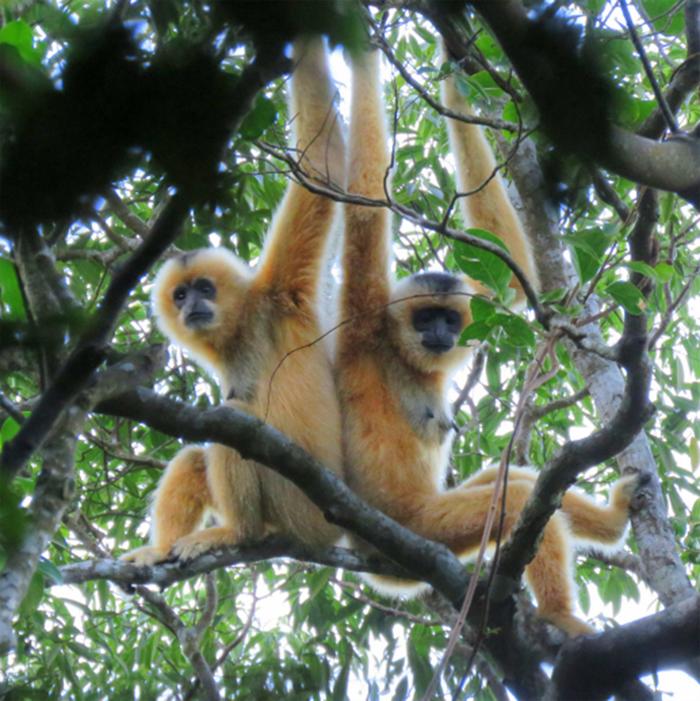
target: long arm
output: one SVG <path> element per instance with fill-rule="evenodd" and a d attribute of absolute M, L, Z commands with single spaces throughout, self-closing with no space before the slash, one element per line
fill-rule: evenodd
<path fill-rule="evenodd" d="M 315 303 L 321 267 L 336 208 L 335 203 L 327 197 L 313 194 L 301 185 L 291 182 L 275 217 L 260 267 L 254 285 L 259 289 L 270 289 L 291 294 L 296 303 Z M 326 52 L 322 37 L 296 41 L 293 56 L 296 65 L 291 82 L 290 113 L 293 117 L 296 142 L 296 157 L 303 172 L 312 179 L 326 185 L 342 186 L 344 179 L 344 147 L 341 121 L 334 103 L 335 90 L 331 81 Z"/>
<path fill-rule="evenodd" d="M 357 343 L 377 332 L 383 314 L 374 312 L 383 312 L 390 296 L 389 270 L 391 236 L 389 226 L 389 215 L 386 208 L 345 205 L 345 233 L 343 266 L 342 319 L 348 321 L 341 331 L 341 345 L 350 349 L 362 347 Z M 389 163 L 385 122 L 381 92 L 379 51 L 357 54 L 353 59 L 352 103 L 351 108 L 348 189 L 350 193 L 380 200 L 385 199 L 384 183 Z"/>
<path fill-rule="evenodd" d="M 517 214 L 508 196 L 500 173 L 496 172 L 494 177 L 479 191 L 460 199 L 465 220 L 469 225 L 487 230 L 498 236 L 506 245 L 513 259 L 523 270 L 536 289 L 539 281 L 530 244 Z M 451 149 L 455 159 L 459 192 L 465 193 L 477 189 L 494 174 L 497 165 L 493 153 L 481 127 L 448 118 L 447 123 Z M 455 112 L 471 115 L 472 111 L 458 90 L 454 78 L 451 74 L 442 82 L 442 97 L 444 105 Z"/>

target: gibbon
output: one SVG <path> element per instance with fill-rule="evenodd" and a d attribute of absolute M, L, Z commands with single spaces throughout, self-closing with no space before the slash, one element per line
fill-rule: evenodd
<path fill-rule="evenodd" d="M 218 376 L 230 405 L 267 420 L 340 476 L 342 472 L 339 405 L 334 384 L 330 354 L 321 344 L 313 344 L 321 335 L 318 305 L 320 271 L 337 207 L 329 198 L 312 194 L 299 184 L 291 183 L 273 222 L 259 264 L 254 271 L 226 249 L 204 249 L 186 253 L 165 263 L 155 280 L 152 300 L 160 328 L 174 342 L 184 347 Z M 187 560 L 211 548 L 257 538 L 273 530 L 290 535 L 313 547 L 329 546 L 339 538 L 341 530 L 327 522 L 318 508 L 292 483 L 262 465 L 242 459 L 235 450 L 216 444 L 205 447 L 185 447 L 169 464 L 155 493 L 151 545 L 124 554 L 123 559 L 145 566 L 174 556 Z M 319 181 L 342 186 L 345 176 L 344 145 L 322 38 L 296 42 L 293 53 L 296 68 L 292 76 L 291 105 L 301 168 Z M 208 510 L 214 512 L 220 525 L 198 531 Z M 302 346 L 303 350 L 286 357 L 287 353 Z"/>
<path fill-rule="evenodd" d="M 341 294 L 341 317 L 349 321 L 341 329 L 338 342 L 337 377 L 341 407 L 346 478 L 351 487 L 368 502 L 420 535 L 447 545 L 464 560 L 479 548 L 497 469 L 483 470 L 456 488 L 445 490 L 444 482 L 451 442 L 452 416 L 446 396 L 452 372 L 464 362 L 468 350 L 457 345 L 461 331 L 471 320 L 469 301 L 474 290 L 462 276 L 425 271 L 395 283 L 390 272 L 390 231 L 387 209 L 348 204 L 345 210 L 344 279 Z M 586 496 L 573 492 L 566 495 L 562 507 L 547 524 L 537 554 L 526 570 L 526 579 L 537 598 L 539 615 L 572 636 L 594 631 L 573 615 L 572 540 L 614 544 L 625 532 L 629 502 L 635 485 L 634 478 L 624 478 L 614 487 L 610 504 L 602 507 Z M 377 51 L 355 57 L 353 69 L 348 192 L 383 200 L 388 159 Z M 528 241 L 498 177 L 477 195 L 462 199 L 472 224 L 487 228 L 503 239 L 515 260 L 533 281 L 537 280 Z M 463 191 L 474 189 L 493 171 L 493 156 L 480 128 L 449 120 L 450 138 Z M 508 484 L 504 537 L 511 531 L 532 489 L 535 473 L 513 467 Z M 373 587 L 388 593 L 415 595 L 424 584 L 368 575 Z M 444 88 L 447 105 L 458 111 L 465 109 L 450 78 Z"/>

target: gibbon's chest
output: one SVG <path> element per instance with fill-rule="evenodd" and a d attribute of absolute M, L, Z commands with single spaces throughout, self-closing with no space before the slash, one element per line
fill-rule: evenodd
<path fill-rule="evenodd" d="M 439 448 L 449 441 L 449 435 L 453 425 L 452 416 L 442 390 L 442 383 L 434 378 L 415 374 L 405 368 L 397 367 L 386 373 L 386 381 L 392 389 L 392 395 L 397 398 L 400 410 L 418 440 L 430 448 Z"/>
<path fill-rule="evenodd" d="M 282 396 L 297 395 L 306 386 L 312 384 L 307 375 L 314 375 L 315 364 L 321 363 L 326 374 L 330 374 L 330 361 L 324 357 L 323 346 L 315 347 L 310 343 L 318 337 L 317 329 L 305 319 L 279 319 L 274 316 L 269 305 L 260 304 L 248 313 L 249 322 L 245 330 L 229 341 L 227 349 L 226 375 L 223 379 L 228 398 L 248 402 L 269 404 L 271 393 L 276 389 Z"/>
<path fill-rule="evenodd" d="M 420 491 L 431 493 L 440 488 L 450 441 L 451 420 L 442 404 L 431 397 L 428 393 L 405 384 L 396 384 L 382 365 L 368 359 L 358 360 L 351 368 L 340 369 L 340 380 L 342 411 L 344 426 L 344 442 L 349 481 L 354 488 L 381 508 L 384 506 L 381 495 L 385 492 L 392 495 L 390 502 L 399 501 L 404 490 L 411 499 Z"/>

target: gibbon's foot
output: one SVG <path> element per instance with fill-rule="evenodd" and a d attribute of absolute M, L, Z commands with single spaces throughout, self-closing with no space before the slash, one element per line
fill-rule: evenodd
<path fill-rule="evenodd" d="M 225 546 L 235 545 L 241 541 L 237 531 L 231 528 L 221 527 L 213 527 L 187 535 L 177 540 L 170 551 L 179 560 L 184 561 L 188 561 L 210 550 Z"/>
<path fill-rule="evenodd" d="M 548 613 L 537 608 L 537 615 L 544 620 L 560 629 L 572 638 L 584 635 L 594 635 L 598 633 L 596 629 L 572 614 L 556 613 Z"/>
<path fill-rule="evenodd" d="M 128 552 L 120 556 L 119 560 L 131 563 L 137 566 L 151 566 L 161 562 L 167 561 L 170 557 L 170 553 L 169 549 L 163 549 L 153 546 L 144 546 Z"/>

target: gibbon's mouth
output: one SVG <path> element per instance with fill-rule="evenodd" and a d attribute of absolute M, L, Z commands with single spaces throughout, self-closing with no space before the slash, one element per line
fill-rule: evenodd
<path fill-rule="evenodd" d="M 207 311 L 193 311 L 188 314 L 185 320 L 188 327 L 199 327 L 209 325 L 213 320 L 214 316 L 213 312 Z"/>
<path fill-rule="evenodd" d="M 440 342 L 430 342 L 422 341 L 423 347 L 433 353 L 438 354 L 442 354 L 452 349 L 453 345 L 452 343 Z"/>

